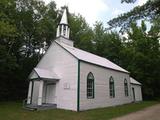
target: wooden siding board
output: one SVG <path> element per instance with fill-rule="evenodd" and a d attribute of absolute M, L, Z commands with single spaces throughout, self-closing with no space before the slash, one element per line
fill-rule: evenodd
<path fill-rule="evenodd" d="M 142 101 L 142 96 L 141 85 L 133 84 L 131 84 L 131 87 L 134 88 L 135 92 L 135 98 L 136 102 L 141 101 Z M 132 97 L 132 101 L 133 99 L 133 91 L 131 91 Z"/>
<path fill-rule="evenodd" d="M 85 110 L 95 108 L 112 106 L 117 105 L 129 103 L 132 101 L 130 91 L 131 90 L 129 78 L 129 74 L 112 70 L 89 64 L 88 64 L 85 62 L 81 61 L 80 68 L 81 66 L 80 76 L 81 80 L 80 81 L 80 110 Z M 94 99 L 87 99 L 86 94 L 86 86 L 87 74 L 90 72 L 92 72 L 94 76 L 95 80 L 95 95 Z M 109 93 L 109 77 L 112 76 L 113 76 L 115 83 L 115 98 L 110 98 Z M 125 97 L 124 88 L 124 81 L 125 77 L 127 79 L 129 90 L 129 96 L 127 97 Z"/>
<path fill-rule="evenodd" d="M 56 88 L 57 104 L 57 108 L 67 109 L 77 111 L 77 75 L 78 77 L 77 68 L 78 70 L 77 62 L 78 60 L 65 50 L 57 44 L 58 43 L 53 42 L 49 49 L 48 48 L 47 52 L 38 64 L 36 68 L 49 69 L 50 71 L 54 71 L 61 79 L 60 80 L 56 82 Z M 64 86 L 65 83 L 69 84 L 70 88 L 69 89 L 65 89 Z"/>

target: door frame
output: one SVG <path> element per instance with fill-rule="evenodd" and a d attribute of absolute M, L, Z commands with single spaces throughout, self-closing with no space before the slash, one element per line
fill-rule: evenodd
<path fill-rule="evenodd" d="M 132 88 L 133 98 L 133 102 L 136 102 L 135 95 L 135 90 L 133 86 Z"/>
<path fill-rule="evenodd" d="M 45 102 L 47 105 L 47 90 L 48 92 L 47 87 L 50 85 L 55 85 L 55 90 L 56 88 L 56 83 L 46 83 L 45 94 Z M 56 93 L 55 92 L 55 94 L 56 94 Z"/>

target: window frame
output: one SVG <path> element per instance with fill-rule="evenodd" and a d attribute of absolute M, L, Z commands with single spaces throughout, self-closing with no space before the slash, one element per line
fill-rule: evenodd
<path fill-rule="evenodd" d="M 115 85 L 113 77 L 111 76 L 109 79 L 109 92 L 110 98 L 115 98 Z"/>
<path fill-rule="evenodd" d="M 88 99 L 93 99 L 94 97 L 94 93 L 95 95 L 94 90 L 94 85 L 95 87 L 94 82 L 94 76 L 92 72 L 89 72 L 87 76 L 87 83 L 86 88 L 87 86 L 86 93 Z M 91 77 L 93 78 L 88 78 Z M 90 83 L 90 84 L 89 85 L 89 83 Z M 90 87 L 90 88 L 89 89 L 89 87 Z"/>
<path fill-rule="evenodd" d="M 125 97 L 128 97 L 129 95 L 128 86 L 128 82 L 126 78 L 124 80 L 124 91 Z"/>

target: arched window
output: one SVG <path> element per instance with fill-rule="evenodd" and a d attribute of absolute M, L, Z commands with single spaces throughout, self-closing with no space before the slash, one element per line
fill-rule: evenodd
<path fill-rule="evenodd" d="M 124 88 L 125 96 L 128 96 L 128 84 L 127 79 L 124 79 Z"/>
<path fill-rule="evenodd" d="M 114 80 L 112 76 L 111 76 L 109 80 L 109 84 L 110 92 L 110 97 L 113 98 L 115 97 L 115 91 L 114 84 Z"/>
<path fill-rule="evenodd" d="M 90 72 L 87 77 L 87 98 L 94 98 L 94 77 L 92 73 Z"/>

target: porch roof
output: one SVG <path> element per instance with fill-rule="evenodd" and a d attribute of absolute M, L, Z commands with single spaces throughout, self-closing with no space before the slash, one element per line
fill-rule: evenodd
<path fill-rule="evenodd" d="M 142 85 L 142 84 L 134 79 L 135 78 L 130 77 L 130 80 L 131 84 Z"/>
<path fill-rule="evenodd" d="M 58 80 L 61 78 L 53 71 L 51 71 L 46 69 L 38 68 L 34 68 L 30 75 L 29 74 L 29 79 L 37 79 L 50 80 Z"/>

